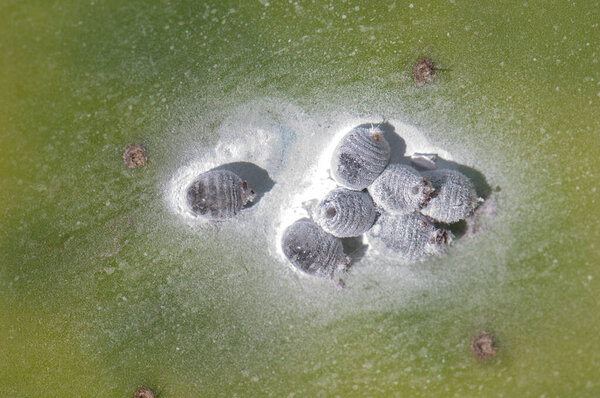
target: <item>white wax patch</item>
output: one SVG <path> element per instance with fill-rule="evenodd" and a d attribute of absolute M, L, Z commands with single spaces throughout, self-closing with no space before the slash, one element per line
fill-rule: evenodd
<path fill-rule="evenodd" d="M 272 117 L 264 114 L 265 106 L 260 100 L 252 107 L 243 107 L 233 112 L 229 118 L 224 121 L 214 133 L 219 139 L 214 147 L 205 148 L 201 147 L 197 149 L 192 161 L 179 167 L 174 173 L 166 187 L 166 200 L 171 210 L 192 225 L 205 223 L 205 219 L 193 213 L 188 205 L 186 196 L 187 189 L 199 174 L 223 165 L 236 162 L 249 162 L 266 170 L 277 168 L 278 164 L 283 160 L 282 131 L 285 127 Z"/>
<path fill-rule="evenodd" d="M 299 108 L 283 101 L 263 99 L 241 106 L 233 111 L 213 132 L 218 141 L 211 147 L 202 146 L 186 148 L 190 153 L 186 163 L 179 166 L 173 173 L 165 188 L 165 199 L 170 209 L 185 223 L 193 227 L 210 228 L 211 224 L 192 212 L 187 202 L 187 189 L 199 174 L 228 163 L 239 162 L 250 162 L 265 170 L 274 182 L 274 186 L 260 198 L 256 204 L 244 209 L 234 218 L 218 222 L 224 239 L 232 239 L 232 233 L 251 236 L 267 245 L 269 253 L 280 262 L 289 264 L 282 251 L 281 241 L 284 230 L 296 220 L 310 216 L 303 204 L 308 201 L 321 199 L 330 191 L 338 186 L 331 176 L 330 168 L 332 155 L 339 141 L 355 126 L 375 122 L 381 118 L 359 118 L 344 114 L 330 120 L 308 115 Z M 447 160 L 452 160 L 452 156 L 446 151 L 432 144 L 420 130 L 397 120 L 386 121 L 405 142 L 407 150 L 402 155 L 408 158 L 413 152 L 434 153 Z M 392 151 L 402 149 L 392 147 Z"/>

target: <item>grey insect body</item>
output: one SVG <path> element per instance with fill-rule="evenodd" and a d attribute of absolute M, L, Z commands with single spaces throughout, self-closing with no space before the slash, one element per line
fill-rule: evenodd
<path fill-rule="evenodd" d="M 385 168 L 389 162 L 390 156 L 390 147 L 379 128 L 375 127 L 370 128 L 360 127 L 356 127 L 343 137 L 334 150 L 331 167 L 333 177 L 339 184 L 354 190 L 362 190 L 371 184 L 381 173 Z"/>
<path fill-rule="evenodd" d="M 405 263 L 415 262 L 421 260 L 428 255 L 438 255 L 442 253 L 452 240 L 452 233 L 446 230 L 437 228 L 428 218 L 417 212 L 405 214 L 395 214 L 385 213 L 380 216 L 374 226 L 368 233 L 369 241 L 375 248 L 380 250 L 385 253 L 391 253 L 398 256 Z"/>
<path fill-rule="evenodd" d="M 376 204 L 383 209 L 389 212 L 399 214 L 408 213 L 419 210 L 429 202 L 434 194 L 433 186 L 414 169 L 410 166 L 397 164 L 390 164 L 368 189 Z"/>
<path fill-rule="evenodd" d="M 328 278 L 333 276 L 336 272 L 344 269 L 349 263 L 349 259 L 344 254 L 341 240 L 327 233 L 313 221 L 308 219 L 301 219 L 289 226 L 284 232 L 281 243 L 283 252 L 287 258 L 297 269 L 310 275 L 314 275 Z"/>
<path fill-rule="evenodd" d="M 315 222 L 319 225 L 327 232 L 337 237 L 343 238 L 350 237 L 356 237 L 367 231 L 374 223 L 377 213 L 373 200 L 367 192 L 349 190 L 344 188 L 338 188 L 329 192 L 326 196 L 317 206 L 314 216 Z"/>
<path fill-rule="evenodd" d="M 244 205 L 253 200 L 254 196 L 254 192 L 248 188 L 246 182 L 234 173 L 226 170 L 212 170 L 199 175 L 196 179 L 187 189 L 187 197 L 188 203 L 192 211 L 197 215 L 213 220 L 217 220 L 230 218 L 238 214 Z"/>
<path fill-rule="evenodd" d="M 436 190 L 436 194 L 420 212 L 440 222 L 451 223 L 464 219 L 473 213 L 479 203 L 475 188 L 471 180 L 463 174 L 455 170 L 445 169 L 422 172 L 422 175 L 433 185 Z"/>

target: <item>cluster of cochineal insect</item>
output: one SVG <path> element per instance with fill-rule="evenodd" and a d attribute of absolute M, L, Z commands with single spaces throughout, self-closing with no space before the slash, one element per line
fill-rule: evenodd
<path fill-rule="evenodd" d="M 479 202 L 474 185 L 470 179 L 456 170 L 446 169 L 419 171 L 409 165 L 390 163 L 391 149 L 381 130 L 377 126 L 367 127 L 360 126 L 353 129 L 343 137 L 335 148 L 331 162 L 331 174 L 339 186 L 330 192 L 311 210 L 311 219 L 306 218 L 296 221 L 285 230 L 281 242 L 283 252 L 292 265 L 305 273 L 329 278 L 348 267 L 350 260 L 343 251 L 342 238 L 356 237 L 366 234 L 370 245 L 379 252 L 399 262 L 406 263 L 419 261 L 430 255 L 441 255 L 452 241 L 453 235 L 446 226 L 464 219 L 473 213 Z"/>

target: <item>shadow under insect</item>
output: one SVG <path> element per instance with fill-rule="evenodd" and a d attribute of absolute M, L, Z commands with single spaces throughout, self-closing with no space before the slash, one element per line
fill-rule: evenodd
<path fill-rule="evenodd" d="M 248 187 L 254 191 L 255 195 L 253 201 L 248 203 L 244 208 L 249 208 L 256 205 L 261 200 L 264 195 L 272 189 L 275 183 L 270 177 L 266 170 L 250 162 L 232 162 L 217 167 L 212 170 L 225 170 L 230 171 L 239 176 L 242 180 L 247 182 Z"/>
<path fill-rule="evenodd" d="M 357 262 L 363 258 L 367 254 L 368 246 L 365 242 L 364 236 L 362 234 L 361 236 L 346 238 L 341 238 L 344 252 L 352 261 L 348 268 L 350 268 L 353 263 Z"/>

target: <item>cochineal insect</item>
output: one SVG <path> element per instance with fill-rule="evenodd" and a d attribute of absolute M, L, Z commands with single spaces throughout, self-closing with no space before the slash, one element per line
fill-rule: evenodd
<path fill-rule="evenodd" d="M 328 278 L 333 278 L 336 272 L 344 270 L 349 264 L 350 260 L 344 253 L 341 240 L 326 232 L 314 222 L 309 219 L 300 219 L 292 224 L 284 231 L 281 243 L 283 252 L 286 257 L 295 268 L 307 274 Z"/>
<path fill-rule="evenodd" d="M 421 212 L 437 221 L 445 223 L 453 223 L 461 220 L 471 215 L 480 203 L 474 186 L 472 182 L 468 177 L 456 170 L 444 169 L 422 172 L 422 175 L 432 184 L 436 191 L 436 195 L 427 204 L 421 211 Z"/>
<path fill-rule="evenodd" d="M 375 220 L 377 213 L 373 200 L 367 192 L 359 191 L 354 191 L 343 188 L 338 188 L 329 192 L 322 201 L 318 204 L 314 215 L 313 215 L 315 222 L 319 225 L 327 232 L 337 237 L 344 238 L 358 236 L 370 229 Z"/>
<path fill-rule="evenodd" d="M 419 210 L 427 204 L 435 193 L 433 186 L 414 169 L 408 165 L 394 164 L 390 164 L 368 189 L 376 204 L 386 211 L 393 213 L 409 213 Z"/>
<path fill-rule="evenodd" d="M 429 255 L 439 255 L 444 251 L 451 241 L 453 236 L 451 232 L 437 227 L 428 218 L 417 212 L 405 214 L 395 214 L 385 213 L 380 216 L 373 227 L 367 234 L 370 243 L 377 249 L 384 253 L 398 256 L 402 262 L 407 263 L 418 261 Z"/>
<path fill-rule="evenodd" d="M 389 162 L 390 158 L 390 147 L 381 130 L 375 126 L 369 128 L 360 126 L 353 129 L 343 137 L 334 150 L 331 166 L 332 174 L 335 180 L 341 185 L 354 190 L 361 190 L 369 186 L 383 171 Z"/>
<path fill-rule="evenodd" d="M 238 214 L 243 207 L 254 199 L 255 195 L 254 191 L 248 188 L 247 183 L 234 173 L 227 170 L 211 170 L 199 175 L 187 189 L 187 197 L 188 203 L 192 211 L 197 215 L 212 220 L 218 220 L 230 218 Z"/>

